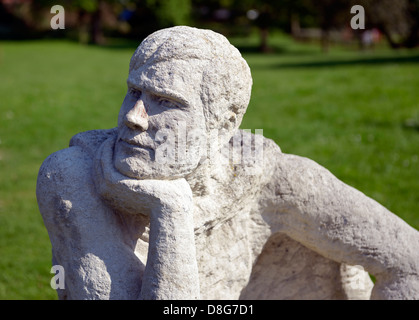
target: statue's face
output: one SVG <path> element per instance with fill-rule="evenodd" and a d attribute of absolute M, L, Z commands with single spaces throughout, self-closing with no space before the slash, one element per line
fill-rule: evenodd
<path fill-rule="evenodd" d="M 118 134 L 114 154 L 114 162 L 116 169 L 126 176 L 137 179 L 170 179 L 182 177 L 190 173 L 198 166 L 204 141 L 201 137 L 206 136 L 205 118 L 202 105 L 199 98 L 199 87 L 195 87 L 190 80 L 193 76 L 182 71 L 184 62 L 162 64 L 158 66 L 150 65 L 131 70 L 128 79 L 128 91 L 121 107 L 118 119 Z"/>

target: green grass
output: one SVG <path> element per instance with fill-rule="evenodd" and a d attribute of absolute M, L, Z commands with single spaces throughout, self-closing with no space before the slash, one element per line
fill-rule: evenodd
<path fill-rule="evenodd" d="M 38 210 L 35 194 L 37 173 L 42 162 L 50 153 L 67 147 L 69 140 L 75 133 L 96 128 L 108 128 L 116 126 L 116 117 L 126 90 L 125 80 L 127 76 L 129 60 L 133 50 L 115 50 L 81 46 L 77 44 L 64 42 L 40 42 L 0 43 L 0 159 L 1 179 L 0 186 L 0 299 L 54 299 L 56 295 L 49 285 L 50 278 L 51 258 L 49 239 Z"/>
<path fill-rule="evenodd" d="M 382 49 L 372 52 L 361 52 L 336 48 L 324 56 L 316 46 L 292 44 L 288 39 L 279 38 L 279 54 L 261 55 L 250 51 L 243 53 L 252 69 L 254 81 L 252 100 L 241 128 L 264 129 L 264 135 L 275 140 L 285 152 L 309 157 L 326 167 L 339 178 L 377 200 L 419 230 L 419 51 L 393 51 Z M 35 189 L 37 173 L 42 162 L 48 155 L 67 146 L 70 138 L 77 132 L 93 129 L 115 127 L 118 110 L 125 94 L 129 59 L 135 47 L 105 48 L 82 46 L 69 42 L 34 41 L 30 42 L 0 42 L 0 299 L 55 299 L 57 294 L 49 287 L 51 259 L 49 239 L 37 207 Z M 234 43 L 243 48 L 252 46 L 251 41 L 234 39 Z"/>

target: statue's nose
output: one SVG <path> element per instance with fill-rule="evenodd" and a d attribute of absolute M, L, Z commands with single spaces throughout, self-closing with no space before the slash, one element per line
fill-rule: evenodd
<path fill-rule="evenodd" d="M 139 100 L 137 100 L 135 104 L 129 111 L 126 115 L 125 118 L 125 124 L 132 129 L 139 129 L 145 132 L 148 128 L 148 115 L 145 108 L 144 103 L 140 98 Z"/>

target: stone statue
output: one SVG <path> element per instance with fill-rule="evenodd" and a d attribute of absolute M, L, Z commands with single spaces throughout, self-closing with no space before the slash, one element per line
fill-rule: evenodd
<path fill-rule="evenodd" d="M 65 271 L 65 289 L 57 289 L 59 299 L 370 299 L 419 299 L 419 232 L 375 201 L 337 179 L 327 170 L 309 159 L 283 153 L 273 141 L 238 128 L 249 102 L 252 83 L 249 67 L 239 53 L 224 36 L 212 31 L 180 26 L 154 32 L 139 45 L 130 62 L 127 93 L 118 117 L 118 127 L 110 130 L 94 130 L 77 134 L 70 140 L 70 147 L 50 155 L 43 163 L 37 180 L 37 200 L 52 244 L 53 264 L 62 266 Z M 368 273 L 376 278 L 374 286 Z"/>

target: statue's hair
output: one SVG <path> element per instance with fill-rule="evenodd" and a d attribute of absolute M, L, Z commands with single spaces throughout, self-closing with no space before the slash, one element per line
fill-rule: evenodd
<path fill-rule="evenodd" d="M 176 59 L 188 61 L 196 59 L 200 61 L 199 65 L 201 69 L 194 71 L 202 73 L 202 82 L 198 85 L 201 89 L 201 96 L 208 129 L 220 129 L 224 127 L 231 132 L 238 128 L 249 103 L 252 84 L 252 79 L 249 66 L 235 47 L 230 44 L 226 37 L 218 33 L 212 31 L 183 26 L 178 26 L 160 30 L 148 36 L 140 45 L 135 52 L 130 63 L 130 71 L 137 69 L 144 65 L 153 65 L 160 62 Z M 218 107 L 213 108 L 214 104 Z"/>

